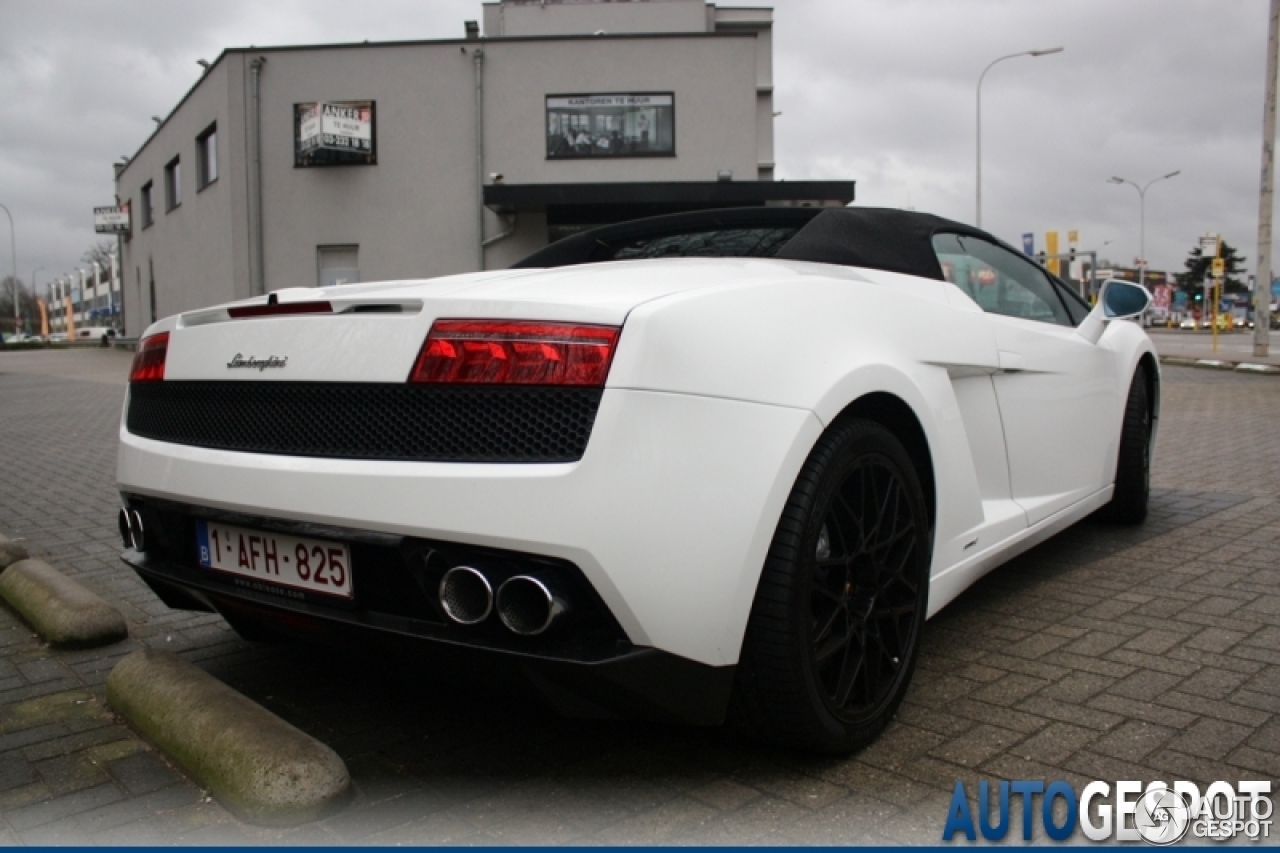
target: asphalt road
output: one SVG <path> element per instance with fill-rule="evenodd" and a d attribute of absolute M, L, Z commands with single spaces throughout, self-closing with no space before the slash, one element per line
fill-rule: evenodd
<path fill-rule="evenodd" d="M 0 844 L 101 843 L 709 843 L 939 843 L 955 781 L 976 792 L 978 779 L 1066 779 L 1079 791 L 1091 779 L 1225 781 L 1280 778 L 1280 477 L 1280 378 L 1167 367 L 1150 521 L 1132 530 L 1087 520 L 992 573 L 928 624 L 917 677 L 898 718 L 876 744 L 847 760 L 821 759 L 761 747 L 721 730 L 557 719 L 527 695 L 399 661 L 290 646 L 260 646 L 241 641 L 215 616 L 169 611 L 119 561 L 115 528 L 114 447 L 128 353 L 84 351 L 0 352 L 0 533 L 25 539 L 31 550 L 121 607 L 130 623 L 131 640 L 99 651 L 53 652 L 6 610 L 0 609 Z M 322 821 L 286 831 L 241 824 L 127 728 L 104 707 L 102 683 L 114 662 L 142 644 L 173 650 L 338 751 L 352 772 L 355 795 L 346 809 Z"/>
<path fill-rule="evenodd" d="M 1212 332 L 1154 328 L 1147 330 L 1160 356 L 1172 356 L 1201 359 L 1219 359 L 1229 361 L 1276 365 L 1280 367 L 1280 331 L 1270 331 L 1268 341 L 1268 356 L 1261 357 L 1253 355 L 1254 335 L 1252 330 L 1222 333 L 1217 336 L 1217 346 L 1215 351 Z"/>

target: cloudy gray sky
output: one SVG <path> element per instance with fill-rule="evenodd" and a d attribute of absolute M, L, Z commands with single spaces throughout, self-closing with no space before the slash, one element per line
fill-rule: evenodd
<path fill-rule="evenodd" d="M 909 207 L 969 222 L 974 219 L 975 87 L 983 66 L 1000 55 L 1061 45 L 1063 54 L 1006 61 L 988 73 L 983 89 L 984 226 L 1015 245 L 1030 230 L 1041 248 L 1046 230 L 1079 229 L 1082 249 L 1097 248 L 1117 262 L 1132 262 L 1139 250 L 1138 193 L 1106 182 L 1114 174 L 1142 183 L 1177 169 L 1181 175 L 1153 186 L 1147 196 L 1147 253 L 1154 269 L 1178 269 L 1200 234 L 1215 230 L 1243 252 L 1251 270 L 1255 259 L 1267 10 L 1260 0 L 776 0 L 774 63 L 778 176 L 793 179 L 855 179 L 859 204 Z M 216 0 L 113 0 L 5 0 L 0 6 L 0 199 L 15 215 L 19 277 L 26 283 L 39 266 L 38 282 L 71 270 L 94 239 L 90 209 L 113 200 L 111 162 L 136 151 L 154 127 L 151 116 L 166 114 L 198 78 L 197 58 L 214 59 L 223 47 L 345 41 L 460 37 L 463 20 L 480 18 L 479 0 Z M 10 271 L 6 224 L 0 222 L 0 275 Z M 733 0 L 724 5 L 767 5 Z"/>

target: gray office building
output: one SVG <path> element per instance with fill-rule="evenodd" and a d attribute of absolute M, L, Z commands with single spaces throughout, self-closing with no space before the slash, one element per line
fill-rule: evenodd
<path fill-rule="evenodd" d="M 771 9 L 717 7 L 698 0 L 504 0 L 483 5 L 484 30 L 466 21 L 462 39 L 226 49 L 131 158 L 116 167 L 117 202 L 129 211 L 122 255 L 125 332 L 134 336 L 161 316 L 288 287 L 427 277 L 507 266 L 550 241 L 584 228 L 663 212 L 749 205 L 843 205 L 853 200 L 853 181 L 774 182 Z"/>

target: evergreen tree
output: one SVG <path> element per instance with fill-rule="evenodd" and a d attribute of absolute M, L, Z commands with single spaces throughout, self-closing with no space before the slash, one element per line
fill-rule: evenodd
<path fill-rule="evenodd" d="M 1188 255 L 1184 263 L 1185 271 L 1175 275 L 1178 289 L 1187 293 L 1189 304 L 1194 304 L 1197 295 L 1202 294 L 1205 279 L 1210 276 L 1212 258 L 1205 256 L 1197 245 Z M 1243 266 L 1246 258 L 1238 254 L 1236 249 L 1223 240 L 1220 249 L 1220 257 L 1224 260 L 1225 271 L 1223 293 L 1248 293 L 1248 286 L 1243 274 Z"/>

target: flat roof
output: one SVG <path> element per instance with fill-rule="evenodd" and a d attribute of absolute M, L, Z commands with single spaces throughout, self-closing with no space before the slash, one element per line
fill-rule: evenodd
<path fill-rule="evenodd" d="M 679 181 L 594 183 L 487 184 L 482 191 L 485 205 L 494 207 L 541 209 L 558 206 L 607 205 L 676 205 L 707 208 L 806 202 L 848 204 L 855 198 L 855 181 L 770 181 L 741 180 L 697 182 Z"/>

